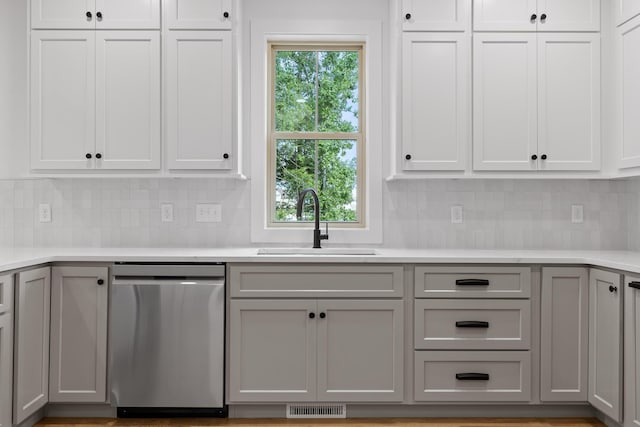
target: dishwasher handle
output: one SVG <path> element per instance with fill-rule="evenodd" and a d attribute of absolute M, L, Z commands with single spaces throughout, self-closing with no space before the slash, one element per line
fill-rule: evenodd
<path fill-rule="evenodd" d="M 203 278 L 182 278 L 178 279 L 174 278 L 142 278 L 120 277 L 115 277 L 112 281 L 112 286 L 162 286 L 160 287 L 169 286 L 219 286 L 223 287 L 225 284 L 225 279 L 222 277 L 218 277 L 209 279 Z"/>

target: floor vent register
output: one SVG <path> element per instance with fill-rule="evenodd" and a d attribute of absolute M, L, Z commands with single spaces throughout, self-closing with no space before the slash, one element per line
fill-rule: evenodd
<path fill-rule="evenodd" d="M 326 404 L 321 403 L 317 404 L 287 404 L 287 418 L 346 418 L 346 405 L 342 404 Z"/>

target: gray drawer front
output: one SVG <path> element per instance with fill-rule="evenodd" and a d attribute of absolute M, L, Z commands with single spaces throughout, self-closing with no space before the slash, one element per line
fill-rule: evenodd
<path fill-rule="evenodd" d="M 526 351 L 481 351 L 477 352 L 443 351 L 415 351 L 415 401 L 477 402 L 493 402 L 508 401 L 529 402 L 531 397 L 531 366 L 530 353 Z M 469 379 L 457 379 L 456 375 L 472 375 L 474 374 L 488 375 L 488 379 L 473 380 Z"/>
<path fill-rule="evenodd" d="M 484 267 L 480 266 L 468 267 L 447 266 L 443 267 L 417 266 L 415 270 L 415 297 L 420 298 L 530 298 L 531 272 L 530 267 Z"/>
<path fill-rule="evenodd" d="M 230 267 L 229 285 L 231 297 L 237 298 L 242 297 L 252 298 L 259 297 L 290 297 L 295 298 L 318 297 L 403 297 L 403 265 L 355 265 L 299 264 L 241 265 L 235 264 Z"/>
<path fill-rule="evenodd" d="M 443 300 L 421 299 L 415 301 L 415 349 L 442 349 L 489 350 L 493 349 L 510 350 L 514 349 L 525 350 L 530 348 L 530 300 Z"/>
<path fill-rule="evenodd" d="M 12 311 L 13 301 L 13 275 L 0 275 L 0 314 Z"/>

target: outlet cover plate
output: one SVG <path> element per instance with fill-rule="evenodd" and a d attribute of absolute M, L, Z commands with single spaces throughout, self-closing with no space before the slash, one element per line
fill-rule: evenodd
<path fill-rule="evenodd" d="M 49 223 L 52 221 L 51 216 L 52 218 L 51 205 L 49 204 L 39 204 L 38 210 L 38 214 L 39 222 L 44 223 Z"/>
<path fill-rule="evenodd" d="M 173 205 L 171 204 L 161 204 L 161 221 L 164 222 L 173 222 L 174 220 L 174 216 Z"/>
<path fill-rule="evenodd" d="M 462 224 L 463 222 L 463 206 L 459 205 L 455 205 L 451 206 L 451 223 L 454 224 Z"/>
<path fill-rule="evenodd" d="M 209 204 L 196 204 L 196 222 L 221 222 L 221 208 L 222 210 L 221 204 L 217 203 L 213 203 Z"/>
<path fill-rule="evenodd" d="M 574 223 L 583 223 L 584 221 L 584 209 L 583 205 L 572 205 L 571 208 L 571 222 Z"/>

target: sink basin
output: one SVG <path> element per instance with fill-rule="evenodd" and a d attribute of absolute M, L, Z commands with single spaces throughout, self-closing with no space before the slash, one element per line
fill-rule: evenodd
<path fill-rule="evenodd" d="M 323 248 L 319 249 L 309 248 L 260 248 L 257 252 L 258 255 L 377 255 L 375 249 L 365 248 Z"/>

